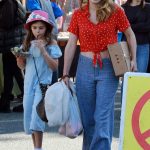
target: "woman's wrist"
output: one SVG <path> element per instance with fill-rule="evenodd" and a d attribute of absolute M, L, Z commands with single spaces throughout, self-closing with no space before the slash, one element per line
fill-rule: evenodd
<path fill-rule="evenodd" d="M 71 77 L 67 74 L 66 74 L 62 76 L 61 79 L 69 78 Z"/>
<path fill-rule="evenodd" d="M 131 61 L 136 61 L 136 58 L 131 58 Z"/>

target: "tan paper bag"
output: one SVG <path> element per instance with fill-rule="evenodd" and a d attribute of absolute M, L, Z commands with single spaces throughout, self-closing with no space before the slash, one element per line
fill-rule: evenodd
<path fill-rule="evenodd" d="M 106 47 L 108 47 L 108 49 L 112 63 L 114 70 L 116 76 L 123 76 L 124 73 L 132 71 L 130 69 L 130 57 L 129 48 L 127 42 L 116 42 L 118 43 L 110 44 Z"/>

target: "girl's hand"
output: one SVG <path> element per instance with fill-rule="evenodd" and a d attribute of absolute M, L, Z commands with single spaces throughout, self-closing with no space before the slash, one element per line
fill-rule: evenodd
<path fill-rule="evenodd" d="M 46 45 L 47 44 L 46 41 L 42 40 L 37 40 L 34 42 L 35 46 L 36 46 L 40 49 L 44 48 Z"/>
<path fill-rule="evenodd" d="M 24 69 L 25 65 L 26 58 L 22 56 L 18 56 L 20 57 L 16 57 L 18 67 L 21 69 Z"/>
<path fill-rule="evenodd" d="M 137 72 L 137 65 L 136 61 L 132 60 L 131 61 L 131 65 L 130 63 L 131 67 L 131 71 L 133 72 Z"/>
<path fill-rule="evenodd" d="M 35 47 L 39 48 L 39 49 L 43 55 L 44 52 L 45 54 L 45 47 L 47 43 L 45 42 L 47 41 L 41 40 L 35 40 L 34 43 Z"/>

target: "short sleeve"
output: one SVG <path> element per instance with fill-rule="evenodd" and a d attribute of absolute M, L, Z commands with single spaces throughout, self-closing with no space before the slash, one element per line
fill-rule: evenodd
<path fill-rule="evenodd" d="M 62 54 L 61 50 L 58 45 L 49 45 L 47 48 L 47 50 L 51 57 L 56 59 L 62 56 Z"/>
<path fill-rule="evenodd" d="M 41 10 L 41 6 L 39 2 L 36 0 L 26 0 L 26 7 L 28 11 Z"/>
<path fill-rule="evenodd" d="M 122 8 L 118 6 L 116 12 L 116 21 L 117 29 L 122 32 L 124 32 L 130 25 L 130 24 L 124 11 L 123 8 Z"/>
<path fill-rule="evenodd" d="M 75 11 L 72 16 L 70 24 L 68 30 L 68 32 L 70 32 L 76 35 L 77 37 L 79 34 L 78 22 L 77 17 L 78 19 L 78 15 L 77 11 Z"/>

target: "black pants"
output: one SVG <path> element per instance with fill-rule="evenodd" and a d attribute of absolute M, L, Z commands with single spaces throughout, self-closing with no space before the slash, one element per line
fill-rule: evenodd
<path fill-rule="evenodd" d="M 14 86 L 13 81 L 14 76 L 16 80 L 22 94 L 23 94 L 23 87 L 24 85 L 23 76 L 20 69 L 18 68 L 15 56 L 10 52 L 6 52 L 8 53 L 3 53 L 2 56 L 3 66 L 4 82 L 3 99 L 5 99 L 7 101 L 7 105 L 9 102 L 9 98 L 12 93 L 13 86 L 13 84 Z"/>

